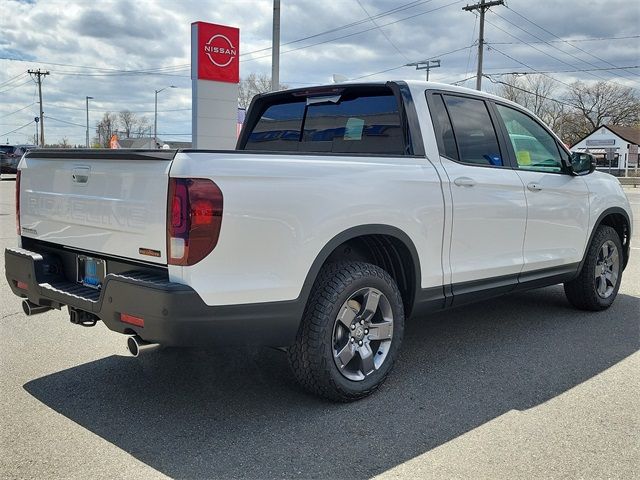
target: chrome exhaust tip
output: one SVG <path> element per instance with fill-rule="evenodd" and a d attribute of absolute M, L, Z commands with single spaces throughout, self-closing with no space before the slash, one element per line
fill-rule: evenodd
<path fill-rule="evenodd" d="M 150 352 L 156 350 L 160 348 L 160 344 L 147 342 L 137 335 L 127 337 L 126 347 L 130 354 L 134 357 L 139 357 L 141 354 Z"/>
<path fill-rule="evenodd" d="M 46 312 L 52 309 L 51 307 L 43 306 L 38 305 L 26 299 L 22 303 L 22 308 L 25 314 L 29 316 Z"/>

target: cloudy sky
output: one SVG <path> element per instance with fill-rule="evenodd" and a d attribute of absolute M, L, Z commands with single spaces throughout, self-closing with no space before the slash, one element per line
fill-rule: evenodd
<path fill-rule="evenodd" d="M 173 84 L 177 87 L 159 94 L 159 136 L 164 139 L 191 140 L 190 23 L 198 20 L 237 26 L 241 32 L 241 77 L 253 72 L 270 74 L 271 0 L 21 0 L 0 0 L 0 143 L 33 142 L 34 118 L 37 114 L 37 88 L 25 71 L 39 68 L 50 71 L 43 84 L 46 142 L 59 142 L 63 137 L 73 144 L 85 143 L 85 95 L 95 97 L 90 102 L 92 130 L 104 112 L 128 109 L 153 121 L 154 91 Z M 331 82 L 332 73 L 352 79 L 423 79 L 425 74 L 403 64 L 431 58 L 441 58 L 442 66 L 431 71 L 431 80 L 474 87 L 474 80 L 461 81 L 475 74 L 477 31 L 477 15 L 462 10 L 467 0 L 323 0 L 281 0 L 281 82 L 293 87 Z M 544 72 L 556 80 L 558 97 L 567 84 L 578 79 L 586 81 L 608 80 L 640 88 L 640 5 L 632 0 L 508 0 L 507 5 L 495 7 L 487 14 L 486 33 L 485 71 L 498 80 L 502 72 Z M 485 90 L 492 86 L 485 80 Z"/>

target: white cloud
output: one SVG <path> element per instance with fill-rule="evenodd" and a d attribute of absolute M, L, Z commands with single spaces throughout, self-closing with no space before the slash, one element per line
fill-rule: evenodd
<path fill-rule="evenodd" d="M 50 70 L 43 86 L 44 103 L 47 139 L 54 142 L 66 136 L 72 143 L 84 143 L 84 100 L 87 94 L 96 98 L 90 102 L 92 126 L 104 112 L 129 109 L 152 118 L 154 90 L 173 84 L 180 88 L 164 91 L 159 98 L 159 133 L 190 133 L 190 114 L 190 106 L 189 49 L 191 21 L 201 20 L 238 26 L 241 31 L 241 75 L 270 72 L 270 50 L 246 56 L 247 52 L 270 48 L 272 0 L 225 0 L 156 1 L 150 0 L 72 1 L 52 0 L 31 2 L 4 0 L 0 26 L 0 133 L 7 132 L 32 120 L 37 113 L 37 104 L 16 112 L 34 101 L 34 86 L 24 74 L 29 67 Z M 312 0 L 282 0 L 281 82 L 294 86 L 329 82 L 333 72 L 355 78 L 425 58 L 441 56 L 442 67 L 431 72 L 432 80 L 450 82 L 462 79 L 475 73 L 475 49 L 466 49 L 442 57 L 447 52 L 473 44 L 475 15 L 462 11 L 465 1 L 433 0 L 410 2 L 403 0 L 360 0 L 372 16 L 394 9 L 394 13 L 375 19 L 386 36 L 371 22 L 355 0 L 316 1 Z M 640 12 L 626 0 L 600 0 L 586 4 L 578 0 L 553 3 L 553 8 L 541 8 L 528 0 L 510 0 L 509 8 L 497 7 L 487 17 L 486 39 L 496 47 L 485 54 L 486 72 L 528 71 L 524 64 L 543 71 L 578 70 L 638 64 L 638 38 L 577 42 L 573 46 L 559 41 L 549 31 L 566 39 L 636 36 Z M 560 81 L 609 79 L 637 87 L 639 69 L 551 74 Z M 424 73 L 405 67 L 369 78 L 423 78 Z M 155 69 L 173 67 L 152 75 L 123 75 L 115 70 Z M 10 142 L 24 142 L 33 131 L 33 125 L 7 137 Z M 295 43 L 287 43 L 333 29 L 337 31 Z M 536 44 L 522 46 L 514 36 Z M 515 59 L 502 56 L 496 48 Z M 352 22 L 352 27 L 336 29 Z"/>

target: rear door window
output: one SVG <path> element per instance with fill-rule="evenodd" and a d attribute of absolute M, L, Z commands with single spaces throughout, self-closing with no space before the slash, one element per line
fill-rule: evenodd
<path fill-rule="evenodd" d="M 451 95 L 444 95 L 444 100 L 452 123 L 459 154 L 459 161 L 475 165 L 494 166 L 504 166 L 495 129 L 486 105 L 483 100 Z"/>

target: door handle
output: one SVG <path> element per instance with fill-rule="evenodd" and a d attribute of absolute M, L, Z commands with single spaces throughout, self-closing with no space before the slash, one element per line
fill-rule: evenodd
<path fill-rule="evenodd" d="M 476 185 L 476 181 L 471 178 L 467 177 L 459 177 L 454 180 L 454 184 L 457 186 L 470 187 L 472 187 Z"/>
<path fill-rule="evenodd" d="M 527 188 L 531 191 L 533 192 L 542 190 L 542 188 L 539 184 L 532 182 L 528 184 L 527 183 Z"/>

